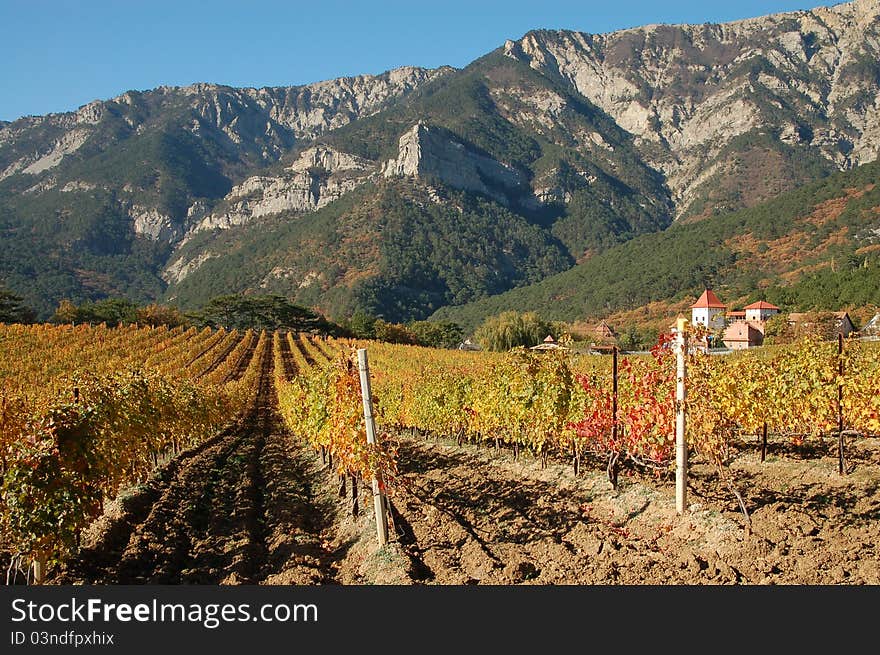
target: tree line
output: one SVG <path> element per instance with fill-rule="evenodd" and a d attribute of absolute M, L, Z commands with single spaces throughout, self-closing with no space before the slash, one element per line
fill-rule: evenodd
<path fill-rule="evenodd" d="M 456 322 L 420 320 L 397 324 L 359 310 L 334 322 L 313 309 L 298 305 L 281 295 L 248 295 L 228 294 L 213 298 L 199 309 L 185 312 L 172 305 L 153 303 L 141 305 L 124 298 L 112 298 L 79 304 L 66 300 L 60 302 L 49 322 L 59 324 L 104 324 L 111 326 L 134 324 L 148 326 L 186 326 L 234 329 L 285 330 L 439 348 L 458 348 L 466 336 L 464 328 Z M 557 341 L 566 334 L 576 341 L 588 338 L 574 333 L 566 323 L 546 320 L 535 312 L 520 312 L 509 310 L 487 318 L 472 334 L 473 342 L 486 351 L 506 351 L 519 346 L 531 347 L 540 344 L 549 334 Z M 768 321 L 765 344 L 790 343 L 807 332 L 821 337 L 836 333 L 836 317 L 831 311 L 808 312 L 797 326 L 790 324 L 784 314 Z M 0 323 L 34 323 L 37 313 L 25 305 L 23 298 L 0 287 Z M 639 350 L 657 339 L 657 330 L 641 329 L 631 325 L 625 328 L 613 341 L 623 350 Z"/>

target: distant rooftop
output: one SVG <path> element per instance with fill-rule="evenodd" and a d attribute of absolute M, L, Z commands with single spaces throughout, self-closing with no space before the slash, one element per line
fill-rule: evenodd
<path fill-rule="evenodd" d="M 772 304 L 762 300 L 746 306 L 744 309 L 748 310 L 751 309 L 756 309 L 760 310 L 763 309 L 772 310 L 778 310 L 779 312 L 780 308 Z"/>
<path fill-rule="evenodd" d="M 699 308 L 719 308 L 724 309 L 726 307 L 714 293 L 710 289 L 706 289 L 697 301 L 691 307 L 692 309 Z"/>

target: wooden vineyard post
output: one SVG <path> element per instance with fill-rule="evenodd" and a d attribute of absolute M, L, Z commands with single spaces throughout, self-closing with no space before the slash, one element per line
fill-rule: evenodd
<path fill-rule="evenodd" d="M 618 446 L 618 359 L 618 347 L 614 344 L 612 352 L 612 441 L 617 448 Z"/>
<path fill-rule="evenodd" d="M 32 563 L 33 571 L 33 583 L 36 585 L 42 585 L 45 583 L 47 564 L 47 554 L 41 551 L 34 556 Z"/>
<path fill-rule="evenodd" d="M 844 348 L 844 338 L 842 332 L 838 332 L 838 372 L 839 376 L 837 388 L 838 434 L 838 471 L 841 476 L 845 474 L 844 439 L 843 431 L 844 427 L 843 412 L 843 383 L 842 385 L 844 370 L 843 356 Z"/>
<path fill-rule="evenodd" d="M 768 430 L 766 421 L 764 422 L 762 428 L 761 453 L 761 460 L 762 464 L 765 461 L 767 449 L 767 437 L 768 435 L 767 430 Z"/>
<path fill-rule="evenodd" d="M 358 361 L 367 440 L 368 444 L 376 444 L 376 431 L 372 408 L 371 391 L 367 350 L 362 348 L 357 350 Z M 384 546 L 388 539 L 388 529 L 385 508 L 385 498 L 381 488 L 380 474 L 376 472 L 372 479 L 372 490 L 379 545 Z"/>
<path fill-rule="evenodd" d="M 618 490 L 618 481 L 621 449 L 618 439 L 618 423 L 617 419 L 618 413 L 618 350 L 616 344 L 612 349 L 612 443 L 614 449 L 609 458 L 608 469 L 608 477 L 614 489 Z"/>
<path fill-rule="evenodd" d="M 676 440 L 676 511 L 679 515 L 683 514 L 686 508 L 687 482 L 686 409 L 686 360 L 688 348 L 686 330 L 687 319 L 679 317 L 676 324 L 675 336 L 676 370 L 675 432 Z"/>

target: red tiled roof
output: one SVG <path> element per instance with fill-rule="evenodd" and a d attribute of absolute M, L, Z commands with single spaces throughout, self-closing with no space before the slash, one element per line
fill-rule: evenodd
<path fill-rule="evenodd" d="M 710 289 L 706 289 L 697 301 L 690 308 L 727 308 Z"/>
<path fill-rule="evenodd" d="M 744 309 L 767 309 L 780 311 L 780 308 L 776 306 L 765 301 L 762 300 L 746 306 Z"/>
<path fill-rule="evenodd" d="M 728 317 L 744 317 L 746 312 L 744 311 L 730 311 L 726 313 Z"/>

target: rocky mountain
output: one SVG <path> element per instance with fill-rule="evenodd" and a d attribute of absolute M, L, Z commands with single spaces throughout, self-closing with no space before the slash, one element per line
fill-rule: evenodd
<path fill-rule="evenodd" d="M 847 168 L 876 159 L 880 145 L 880 4 L 875 0 L 859 0 L 849 3 L 722 24 L 682 25 L 653 25 L 601 35 L 561 31 L 535 31 L 504 45 L 504 53 L 569 86 L 598 106 L 630 134 L 647 162 L 665 175 L 679 216 L 752 204 L 805 180 L 799 169 L 806 164 L 808 177 L 817 171 Z"/>
<path fill-rule="evenodd" d="M 381 75 L 339 79 L 300 87 L 241 89 L 205 84 L 128 93 L 69 112 L 0 124 L 0 281 L 22 294 L 45 316 L 62 297 L 82 300 L 115 295 L 198 304 L 218 292 L 270 289 L 335 314 L 361 308 L 397 320 L 423 317 L 444 306 L 461 304 L 531 283 L 589 261 L 641 235 L 761 203 L 784 192 L 876 159 L 880 134 L 880 1 L 857 0 L 849 3 L 716 25 L 653 25 L 601 35 L 540 29 L 508 42 L 461 70 L 402 68 Z"/>
<path fill-rule="evenodd" d="M 310 148 L 292 151 L 282 169 L 250 179 L 226 197 L 174 253 L 165 272 L 168 298 L 186 304 L 211 295 L 219 278 L 230 291 L 269 289 L 308 302 L 333 315 L 357 308 L 396 319 L 423 318 L 442 305 L 459 303 L 532 282 L 637 234 L 664 228 L 671 221 L 671 205 L 661 176 L 642 163 L 628 136 L 595 107 L 524 65 L 495 51 L 457 72 L 429 82 L 389 108 L 321 136 Z M 233 276 L 220 271 L 233 252 L 247 252 L 250 261 L 237 265 Z M 313 214 L 308 211 L 347 184 L 353 190 Z M 328 163 L 311 167 L 315 151 L 328 154 Z M 543 106 L 549 102 L 555 109 L 548 119 Z M 352 208 L 350 194 L 356 193 L 358 206 Z M 279 209 L 270 216 L 264 212 L 269 206 Z"/>
<path fill-rule="evenodd" d="M 297 159 L 277 175 L 255 175 L 234 186 L 226 196 L 209 210 L 205 203 L 195 204 L 188 211 L 190 234 L 213 229 L 226 229 L 233 226 L 242 225 L 260 217 L 284 213 L 305 213 L 319 209 L 357 187 L 368 179 L 374 171 L 373 162 L 323 146 L 315 146 L 302 152 Z"/>
<path fill-rule="evenodd" d="M 427 82 L 452 72 L 451 67 L 433 70 L 405 67 L 380 75 L 338 79 L 299 87 L 240 89 L 208 84 L 178 88 L 164 87 L 144 92 L 129 91 L 109 101 L 94 101 L 75 112 L 23 118 L 0 127 L 0 280 L 20 293 L 45 316 L 61 298 L 85 299 L 122 294 L 142 301 L 161 297 L 166 285 L 160 275 L 177 244 L 210 213 L 212 207 L 230 193 L 239 193 L 245 180 L 274 164 L 301 143 L 377 111 Z"/>
<path fill-rule="evenodd" d="M 198 140 L 215 143 L 220 149 L 222 167 L 232 170 L 235 163 L 267 164 L 276 161 L 297 141 L 310 139 L 362 117 L 372 114 L 390 101 L 404 96 L 425 82 L 450 72 L 451 68 L 430 70 L 404 66 L 378 76 L 343 78 L 297 87 L 249 88 L 242 89 L 210 84 L 200 84 L 184 87 L 162 87 L 146 92 L 130 91 L 108 101 L 97 100 L 82 107 L 76 112 L 24 118 L 0 125 L 0 180 L 19 173 L 35 176 L 54 168 L 86 146 L 83 158 L 91 157 L 131 137 L 159 129 L 179 128 L 191 134 Z M 50 182 L 41 188 L 52 188 Z"/>

